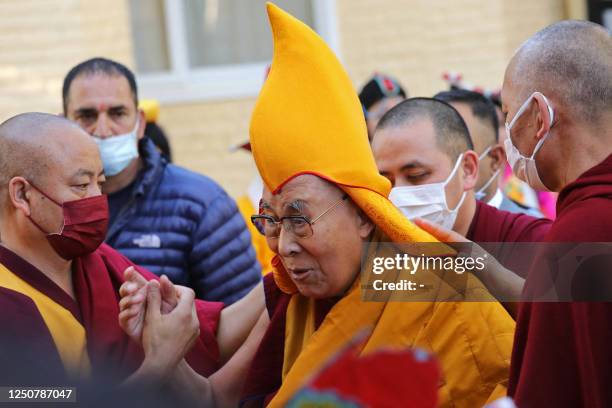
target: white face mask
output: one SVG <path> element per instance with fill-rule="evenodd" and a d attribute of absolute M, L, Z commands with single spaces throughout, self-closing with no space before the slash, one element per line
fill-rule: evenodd
<path fill-rule="evenodd" d="M 105 176 L 115 176 L 125 169 L 134 158 L 138 157 L 137 141 L 138 139 L 139 118 L 133 130 L 127 133 L 102 139 L 94 136 L 94 139 L 98 146 L 103 164 Z"/>
<path fill-rule="evenodd" d="M 523 104 L 519 109 L 510 123 L 505 123 L 506 133 L 507 137 L 505 141 L 505 146 L 507 159 L 515 175 L 536 190 L 545 191 L 550 191 L 542 182 L 538 172 L 535 160 L 535 156 L 542 146 L 545 140 L 549 137 L 550 131 L 545 134 L 536 145 L 530 157 L 523 156 L 513 143 L 511 137 L 511 130 L 519 117 L 524 113 L 535 96 L 540 94 L 547 105 L 551 127 L 554 119 L 554 112 L 547 99 L 544 95 L 539 92 L 534 92 Z"/>
<path fill-rule="evenodd" d="M 462 204 L 466 196 L 466 192 L 464 191 L 458 204 L 453 210 L 449 209 L 446 198 L 446 194 L 445 187 L 458 171 L 463 158 L 463 154 L 459 156 L 451 173 L 444 182 L 412 186 L 395 187 L 390 191 L 389 199 L 395 206 L 399 208 L 406 217 L 411 220 L 415 218 L 422 218 L 439 225 L 449 230 L 453 228 L 456 220 L 458 211 Z"/>
<path fill-rule="evenodd" d="M 486 195 L 486 191 L 489 186 L 495 181 L 496 181 L 501 169 L 497 169 L 491 177 L 475 194 L 475 198 L 478 200 L 482 200 Z M 485 149 L 478 159 L 480 163 L 487 155 L 490 152 L 494 145 L 491 145 Z"/>

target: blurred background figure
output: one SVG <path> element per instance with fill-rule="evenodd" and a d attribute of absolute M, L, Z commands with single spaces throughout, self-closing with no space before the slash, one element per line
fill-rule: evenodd
<path fill-rule="evenodd" d="M 263 231 L 258 230 L 256 226 L 251 221 L 251 216 L 261 213 L 260 205 L 264 184 L 258 172 L 254 171 L 246 191 L 243 195 L 239 196 L 236 203 L 240 212 L 243 217 L 251 235 L 251 241 L 256 253 L 257 259 L 262 268 L 262 275 L 266 274 L 272 270 L 272 260 L 274 254 L 268 245 L 265 237 Z M 241 151 L 246 152 L 252 157 L 252 152 L 249 139 L 239 144 L 230 148 L 231 152 Z M 269 74 L 271 66 L 266 65 L 264 75 L 264 83 Z"/>
<path fill-rule="evenodd" d="M 172 157 L 170 144 L 167 136 L 162 127 L 157 124 L 159 116 L 160 105 L 158 101 L 154 99 L 142 99 L 139 103 L 139 108 L 144 112 L 146 124 L 145 131 L 145 136 L 152 140 L 156 147 L 164 158 L 170 163 L 172 162 Z"/>
<path fill-rule="evenodd" d="M 272 270 L 271 262 L 274 254 L 267 244 L 263 231 L 259 231 L 251 221 L 251 215 L 260 214 L 260 205 L 263 189 L 263 181 L 257 172 L 255 171 L 244 195 L 240 196 L 236 201 L 239 210 L 245 221 L 251 235 L 251 241 L 256 253 L 257 259 L 261 265 L 262 269 L 262 274 L 264 275 Z M 248 141 L 237 146 L 231 148 L 232 151 L 242 150 L 251 154 L 251 146 Z"/>
<path fill-rule="evenodd" d="M 478 179 L 474 190 L 476 199 L 484 202 L 496 208 L 516 213 L 525 213 L 537 217 L 543 216 L 536 208 L 525 207 L 509 199 L 500 189 L 499 182 L 501 174 L 506 164 L 506 157 L 503 147 L 499 144 L 498 125 L 498 119 L 494 104 L 483 95 L 476 92 L 460 89 L 437 93 L 434 98 L 448 103 L 456 109 L 465 122 L 474 145 L 474 151 L 478 154 L 479 172 Z"/>
<path fill-rule="evenodd" d="M 379 121 L 386 112 L 406 98 L 408 95 L 396 79 L 383 74 L 375 73 L 373 77 L 363 86 L 359 93 L 359 98 L 364 111 L 368 132 L 368 138 L 371 141 L 375 128 Z"/>

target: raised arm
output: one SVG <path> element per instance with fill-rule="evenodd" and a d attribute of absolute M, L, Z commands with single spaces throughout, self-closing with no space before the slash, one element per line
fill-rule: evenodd
<path fill-rule="evenodd" d="M 471 243 L 472 251 L 471 257 L 481 257 L 487 260 L 484 269 L 480 270 L 476 269 L 472 272 L 487 288 L 492 295 L 501 302 L 510 314 L 515 318 L 517 313 L 517 301 L 520 299 L 525 280 L 512 271 L 506 268 L 480 246 L 454 231 L 445 229 L 438 225 L 422 219 L 416 219 L 415 222 L 418 226 L 428 232 L 440 241 L 451 245 L 455 243 Z"/>
<path fill-rule="evenodd" d="M 251 363 L 269 323 L 269 318 L 267 312 L 263 311 L 246 340 L 223 367 L 208 378 L 203 377 L 195 372 L 184 360 L 179 364 L 170 384 L 174 391 L 180 395 L 185 396 L 198 405 L 220 407 L 237 407 L 239 402 L 241 391 Z"/>

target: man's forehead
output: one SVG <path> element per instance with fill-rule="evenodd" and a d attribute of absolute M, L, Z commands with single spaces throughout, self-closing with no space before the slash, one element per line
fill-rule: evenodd
<path fill-rule="evenodd" d="M 386 150 L 394 157 L 418 157 L 424 154 L 428 155 L 437 153 L 442 151 L 436 142 L 436 136 L 433 124 L 430 119 L 424 118 L 401 125 L 383 129 L 376 134 L 373 145 L 375 153 L 380 153 Z"/>
<path fill-rule="evenodd" d="M 61 165 L 60 170 L 66 179 L 76 179 L 84 177 L 92 177 L 97 178 L 103 174 L 103 166 L 99 155 L 88 149 L 82 152 L 78 159 L 73 160 L 57 161 L 57 163 Z"/>
<path fill-rule="evenodd" d="M 50 156 L 54 156 L 55 160 L 66 159 L 67 162 L 72 163 L 76 166 L 84 160 L 91 161 L 93 157 L 99 159 L 99 150 L 94 140 L 85 132 L 79 128 L 71 126 L 64 129 L 57 129 L 55 134 L 50 134 L 47 140 L 48 151 Z"/>
<path fill-rule="evenodd" d="M 128 107 L 134 105 L 134 96 L 127 79 L 120 75 L 109 75 L 101 73 L 85 74 L 77 76 L 70 87 L 69 100 L 70 107 L 74 109 L 89 109 L 104 110 L 116 107 Z"/>
<path fill-rule="evenodd" d="M 273 206 L 283 206 L 296 201 L 301 201 L 305 203 L 314 202 L 318 201 L 321 196 L 332 194 L 333 190 L 338 188 L 316 176 L 308 174 L 304 174 L 296 177 L 290 180 L 285 184 L 274 195 L 266 186 L 262 196 L 264 203 Z"/>

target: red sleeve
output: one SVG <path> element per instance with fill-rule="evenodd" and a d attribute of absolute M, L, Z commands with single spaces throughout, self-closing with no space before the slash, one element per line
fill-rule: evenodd
<path fill-rule="evenodd" d="M 220 302 L 211 302 L 196 300 L 196 310 L 200 324 L 200 335 L 192 349 L 186 356 L 187 361 L 195 371 L 204 376 L 208 376 L 215 372 L 220 366 L 219 348 L 217 343 L 216 334 L 224 304 Z"/>
<path fill-rule="evenodd" d="M 249 406 L 265 406 L 280 387 L 282 380 L 281 376 L 284 357 L 285 327 L 286 312 L 291 296 L 282 292 L 275 283 L 272 272 L 264 276 L 264 289 L 266 300 L 266 305 L 270 318 L 270 323 L 253 359 L 243 387 L 241 400 L 244 404 L 247 400 Z"/>
<path fill-rule="evenodd" d="M 536 218 L 525 214 L 513 213 L 495 208 L 479 201 L 477 203 L 475 214 L 466 237 L 472 241 L 477 242 L 542 242 L 550 229 L 552 224 L 551 220 L 544 218 Z"/>
<path fill-rule="evenodd" d="M 108 270 L 111 275 L 113 275 L 113 280 L 119 282 L 119 286 L 124 282 L 123 273 L 128 267 L 132 266 L 143 276 L 148 280 L 159 280 L 159 277 L 145 268 L 135 264 L 122 254 L 106 244 L 102 244 L 97 251 L 104 259 L 105 264 L 108 266 Z"/>
<path fill-rule="evenodd" d="M 216 371 L 219 367 L 219 351 L 216 339 L 216 334 L 219 323 L 221 311 L 225 304 L 218 302 L 209 302 L 196 300 L 196 310 L 200 324 L 200 335 L 190 352 L 186 356 L 187 360 L 194 370 L 204 376 L 208 376 Z M 148 280 L 158 280 L 159 277 L 146 269 L 136 265 L 126 257 L 104 243 L 100 246 L 99 251 L 104 257 L 110 273 L 114 275 L 114 279 L 119 282 L 119 286 L 124 282 L 123 273 L 126 268 L 130 266 L 134 266 L 138 272 Z"/>
<path fill-rule="evenodd" d="M 276 284 L 272 273 L 269 273 L 263 277 L 263 284 L 266 306 L 268 311 L 269 317 L 272 317 L 276 309 L 278 303 L 285 295 L 278 287 Z"/>
<path fill-rule="evenodd" d="M 555 242 L 608 242 L 612 241 L 612 208 L 611 204 L 612 200 L 606 197 L 595 197 L 583 201 L 579 201 L 572 204 L 559 215 L 548 236 L 548 241 Z"/>

